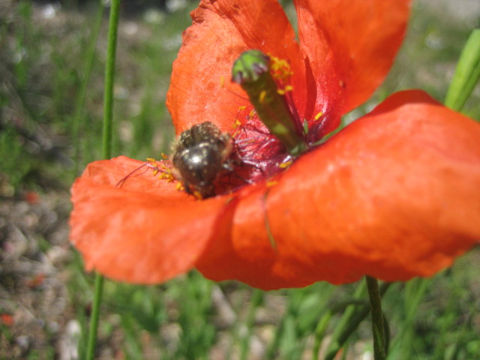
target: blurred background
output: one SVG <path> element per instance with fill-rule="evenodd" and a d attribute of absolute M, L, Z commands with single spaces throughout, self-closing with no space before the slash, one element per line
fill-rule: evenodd
<path fill-rule="evenodd" d="M 0 359 L 82 359 L 93 291 L 93 277 L 84 272 L 81 258 L 68 243 L 69 187 L 88 162 L 101 158 L 102 102 L 108 11 L 98 0 L 76 0 L 52 1 L 0 0 Z M 101 316 L 97 356 L 103 359 L 312 359 L 332 332 L 341 313 L 334 313 L 324 339 L 315 335 L 319 319 L 334 305 L 342 302 L 352 294 L 356 284 L 338 287 L 321 282 L 303 289 L 261 292 L 235 282 L 213 283 L 193 272 L 165 284 L 156 286 L 136 286 L 106 281 Z M 181 33 L 190 23 L 189 13 L 199 2 L 191 0 L 124 0 L 121 5 L 116 73 L 114 119 L 114 153 L 141 159 L 168 151 L 173 135 L 165 100 L 172 63 L 181 44 Z M 478 275 L 480 252 L 478 247 L 458 260 L 454 267 L 431 279 L 393 285 L 386 296 L 384 305 L 393 338 L 391 359 L 478 359 L 480 355 L 480 281 Z M 345 117 L 346 124 L 364 113 L 393 91 L 422 87 L 438 100 L 443 101 L 460 52 L 471 30 L 480 26 L 480 2 L 476 0 L 415 0 L 407 37 L 389 77 L 368 103 Z M 340 359 L 372 359 L 370 324 L 365 322 L 347 344 Z M 478 86 L 463 110 L 470 117 L 480 120 L 480 90 Z M 295 11 L 290 1 L 281 1 L 293 20 Z"/>

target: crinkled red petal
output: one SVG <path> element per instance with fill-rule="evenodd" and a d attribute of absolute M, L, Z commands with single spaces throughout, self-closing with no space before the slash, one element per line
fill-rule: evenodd
<path fill-rule="evenodd" d="M 92 163 L 72 187 L 71 240 L 83 255 L 87 266 L 113 278 L 132 282 L 153 283 L 165 281 L 195 266 L 208 277 L 215 280 L 236 279 L 263 289 L 304 286 L 321 279 L 338 284 L 354 281 L 366 274 L 388 281 L 405 280 L 415 276 L 429 276 L 451 264 L 456 257 L 478 242 L 480 232 L 480 124 L 440 105 L 421 91 L 409 91 L 393 95 L 371 113 L 355 122 L 320 147 L 300 157 L 289 169 L 266 182 L 246 186 L 234 194 L 198 201 L 175 189 L 175 185 L 154 177 L 150 170 L 132 172 L 143 164 L 123 157 Z"/>
<path fill-rule="evenodd" d="M 326 1 L 310 0 L 294 0 L 297 11 L 299 35 L 302 50 L 308 57 L 317 86 L 317 104 L 335 101 L 335 96 L 342 98 L 344 103 L 342 112 L 346 113 L 366 101 L 383 80 L 390 68 L 403 39 L 409 14 L 410 0 L 397 0 L 393 1 L 377 0 L 330 0 Z"/>
<path fill-rule="evenodd" d="M 295 33 L 277 0 L 248 1 L 242 0 L 202 0 L 198 8 L 192 12 L 193 25 L 186 30 L 183 37 L 183 44 L 174 63 L 170 86 L 167 96 L 167 105 L 170 111 L 176 131 L 180 133 L 194 125 L 208 120 L 213 122 L 225 131 L 233 131 L 233 125 L 241 106 L 250 106 L 246 93 L 238 85 L 231 83 L 231 70 L 234 62 L 242 52 L 251 49 L 258 49 L 266 53 L 288 61 L 293 71 L 291 80 L 293 88 L 293 100 L 302 119 L 308 111 L 309 117 L 314 112 L 315 92 L 316 86 L 312 77 L 306 77 L 304 58 L 295 39 Z"/>
<path fill-rule="evenodd" d="M 81 177 L 77 179 L 72 188 L 72 197 L 73 209 L 70 220 L 71 231 L 70 239 L 83 256 L 86 268 L 90 270 L 94 269 L 111 278 L 136 283 L 156 283 L 165 281 L 191 269 L 204 250 L 208 242 L 217 232 L 217 223 L 221 220 L 226 198 L 219 198 L 197 201 L 183 192 L 176 190 L 175 183 L 169 183 L 154 176 L 153 171 L 144 167 L 140 168 L 144 163 L 124 157 L 119 157 L 111 160 L 97 161 L 90 164 Z"/>
<path fill-rule="evenodd" d="M 242 189 L 226 212 L 216 240 L 212 242 L 198 263 L 198 269 L 213 280 L 237 279 L 259 288 L 298 287 L 323 280 L 338 284 L 354 281 L 367 274 L 386 281 L 407 280 L 416 276 L 429 276 L 450 265 L 456 257 L 472 247 L 480 238 L 480 124 L 442 106 L 420 91 L 408 91 L 393 95 L 369 114 L 353 123 L 322 146 L 301 157 L 286 171 L 275 178 L 278 184 L 269 188 L 264 183 Z"/>

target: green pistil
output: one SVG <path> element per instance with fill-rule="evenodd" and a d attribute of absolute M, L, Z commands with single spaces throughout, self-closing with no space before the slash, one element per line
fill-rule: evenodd
<path fill-rule="evenodd" d="M 283 143 L 287 150 L 291 155 L 296 156 L 307 150 L 307 146 L 302 137 L 297 133 L 293 119 L 284 96 L 278 93 L 277 85 L 271 75 L 269 71 L 270 58 L 258 50 L 250 50 L 241 54 L 234 64 L 232 70 L 232 80 L 240 85 L 246 92 L 260 119 L 279 140 Z"/>

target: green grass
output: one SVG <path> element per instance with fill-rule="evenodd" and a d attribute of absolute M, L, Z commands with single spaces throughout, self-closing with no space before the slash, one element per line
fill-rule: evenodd
<path fill-rule="evenodd" d="M 101 16 L 96 6 L 79 11 L 74 9 L 62 12 L 62 16 L 70 16 L 66 22 L 53 26 L 44 20 L 37 20 L 32 2 L 20 1 L 10 10 L 11 20 L 0 23 L 1 76 L 5 85 L 0 88 L 0 105 L 2 109 L 0 140 L 0 196 L 13 196 L 32 189 L 42 192 L 68 188 L 72 179 L 88 162 L 101 157 L 102 100 L 107 18 Z M 263 342 L 263 359 L 294 359 L 309 358 L 318 341 L 332 334 L 341 317 L 341 311 L 328 312 L 339 303 L 348 303 L 357 284 L 337 287 L 322 282 L 303 289 L 264 293 L 234 282 L 212 283 L 194 271 L 186 275 L 159 286 L 138 286 L 106 281 L 99 333 L 99 354 L 122 354 L 128 359 L 208 359 L 219 353 L 226 359 L 248 359 L 255 350 L 252 338 Z M 165 102 L 172 62 L 178 50 L 181 32 L 189 25 L 189 8 L 163 17 L 156 22 L 148 21 L 140 15 L 133 19 L 121 18 L 118 48 L 114 117 L 114 153 L 141 159 L 168 151 L 173 132 Z M 479 257 L 478 249 L 460 259 L 455 266 L 431 279 L 393 285 L 385 295 L 384 308 L 392 335 L 390 359 L 475 359 L 480 352 L 479 328 L 480 288 L 476 267 Z M 424 88 L 441 102 L 445 96 L 453 69 L 469 31 L 460 25 L 439 18 L 417 6 L 406 42 L 384 86 L 375 93 L 374 99 L 351 116 L 357 116 L 394 90 L 416 87 Z M 83 352 L 93 287 L 93 278 L 85 273 L 78 255 L 69 268 L 69 303 L 83 330 L 79 349 Z M 372 349 L 370 323 L 362 323 L 344 348 L 344 356 Z M 214 292 L 220 292 L 235 316 L 234 323 L 225 323 L 212 297 Z M 465 114 L 480 120 L 479 95 L 478 90 L 466 104 Z M 26 358 L 53 358 L 53 344 L 44 354 L 33 348 Z M 8 328 L 0 327 L 1 335 L 9 339 Z"/>

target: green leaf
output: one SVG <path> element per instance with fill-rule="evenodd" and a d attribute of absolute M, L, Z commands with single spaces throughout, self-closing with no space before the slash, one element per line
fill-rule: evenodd
<path fill-rule="evenodd" d="M 453 78 L 445 100 L 445 105 L 454 110 L 460 111 L 475 87 L 480 77 L 480 29 L 473 30 L 462 52 Z"/>

